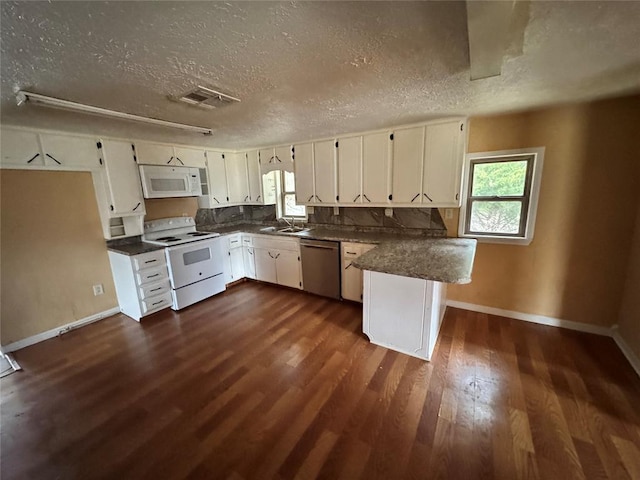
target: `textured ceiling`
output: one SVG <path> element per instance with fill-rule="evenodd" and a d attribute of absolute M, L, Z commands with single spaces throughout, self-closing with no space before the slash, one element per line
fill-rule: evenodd
<path fill-rule="evenodd" d="M 640 89 L 640 2 L 520 2 L 500 76 L 470 82 L 465 3 L 457 2 L 1 2 L 1 92 L 2 122 L 213 145 L 232 148 L 275 144 L 372 129 L 451 115 L 468 115 L 515 110 L 535 106 L 614 95 Z M 120 111 L 213 128 L 212 137 L 32 106 L 16 107 L 14 93 L 17 88 Z M 243 101 L 214 111 L 169 101 L 169 95 L 179 95 L 199 84 L 217 87 Z"/>

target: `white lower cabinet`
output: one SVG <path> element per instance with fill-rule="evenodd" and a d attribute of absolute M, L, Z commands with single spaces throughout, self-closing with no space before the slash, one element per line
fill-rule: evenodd
<path fill-rule="evenodd" d="M 261 235 L 257 235 L 253 237 L 255 264 L 255 275 L 257 280 L 281 285 L 298 289 L 302 289 L 302 278 L 300 260 L 300 248 L 298 239 L 284 239 Z"/>
<path fill-rule="evenodd" d="M 244 269 L 245 277 L 256 280 L 255 251 L 253 245 L 253 240 L 252 236 L 247 234 L 242 234 L 242 249 L 243 253 Z"/>
<path fill-rule="evenodd" d="M 346 242 L 341 242 L 341 280 L 342 298 L 348 300 L 362 302 L 363 292 L 363 276 L 361 270 L 352 265 L 352 261 L 368 251 L 376 247 L 375 245 L 367 244 L 362 244 Z"/>
<path fill-rule="evenodd" d="M 439 282 L 369 271 L 364 271 L 364 290 L 363 331 L 372 343 L 403 353 L 430 361 L 434 349 L 446 306 L 446 284 Z"/>
<path fill-rule="evenodd" d="M 223 237 L 225 241 L 224 245 L 225 259 L 224 266 L 225 284 L 229 284 L 236 281 L 240 280 L 245 277 L 243 251 L 242 240 L 241 242 L 242 234 L 239 233 L 235 234 L 227 235 Z"/>
<path fill-rule="evenodd" d="M 110 251 L 108 253 L 115 285 L 118 300 L 121 312 L 138 321 L 145 316 L 171 306 L 172 300 L 170 285 L 164 249 L 132 256 Z"/>

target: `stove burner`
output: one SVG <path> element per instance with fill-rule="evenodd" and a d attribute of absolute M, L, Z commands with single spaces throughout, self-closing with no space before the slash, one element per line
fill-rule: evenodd
<path fill-rule="evenodd" d="M 163 237 L 156 239 L 156 241 L 167 242 L 171 242 L 180 241 L 180 239 L 175 237 Z"/>
<path fill-rule="evenodd" d="M 197 232 L 189 232 L 188 235 L 195 236 L 200 236 L 209 235 L 209 233 L 207 232 L 201 232 L 195 231 Z"/>

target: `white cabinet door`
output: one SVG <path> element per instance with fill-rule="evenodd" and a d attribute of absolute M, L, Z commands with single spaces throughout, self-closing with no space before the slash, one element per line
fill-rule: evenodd
<path fill-rule="evenodd" d="M 276 264 L 275 256 L 268 249 L 254 248 L 256 279 L 261 281 L 273 283 L 277 283 Z"/>
<path fill-rule="evenodd" d="M 352 265 L 352 261 L 359 257 L 361 253 L 360 245 L 347 242 L 341 242 L 341 259 L 342 273 L 341 277 L 342 295 L 343 299 L 361 302 L 362 290 L 362 272 Z"/>
<path fill-rule="evenodd" d="M 175 159 L 170 163 L 173 165 L 177 164 L 182 165 L 199 168 L 206 168 L 206 155 L 204 149 L 185 147 L 180 147 L 176 146 L 174 150 L 175 154 Z"/>
<path fill-rule="evenodd" d="M 363 203 L 388 203 L 388 198 L 389 148 L 390 137 L 387 132 L 363 135 Z"/>
<path fill-rule="evenodd" d="M 460 190 L 464 152 L 464 137 L 462 120 L 440 124 L 427 125 L 426 130 L 424 175 L 423 184 L 424 193 L 423 198 L 423 203 L 430 204 L 460 206 Z"/>
<path fill-rule="evenodd" d="M 109 215 L 113 217 L 125 215 L 141 215 L 145 213 L 145 207 L 138 166 L 134 160 L 132 144 L 124 141 L 107 140 L 101 142 L 102 146 L 101 151 L 107 177 L 109 201 Z"/>
<path fill-rule="evenodd" d="M 262 188 L 262 176 L 260 170 L 260 166 L 257 149 L 252 151 L 246 152 L 247 168 L 248 172 L 249 194 L 249 201 L 253 203 L 262 203 L 264 200 Z"/>
<path fill-rule="evenodd" d="M 291 145 L 286 145 L 284 146 L 279 146 L 274 148 L 274 161 L 281 164 L 289 170 L 292 163 L 292 150 Z"/>
<path fill-rule="evenodd" d="M 80 170 L 87 170 L 96 169 L 100 167 L 97 143 L 96 139 L 66 135 L 48 134 L 42 133 L 40 137 L 44 157 L 45 165 L 50 166 L 54 166 L 67 167 Z"/>
<path fill-rule="evenodd" d="M 301 281 L 299 253 L 295 251 L 278 250 L 275 254 L 276 257 L 277 283 L 281 285 L 299 289 L 302 288 Z"/>
<path fill-rule="evenodd" d="M 231 203 L 243 203 L 248 201 L 249 197 L 249 191 L 246 156 L 242 153 L 224 153 L 227 176 L 227 181 L 229 192 L 229 198 Z"/>
<path fill-rule="evenodd" d="M 261 166 L 266 166 L 270 164 L 271 163 L 273 163 L 275 155 L 274 150 L 273 148 L 268 148 L 266 149 L 262 149 L 258 150 L 258 155 L 259 161 Z"/>
<path fill-rule="evenodd" d="M 338 139 L 337 157 L 338 169 L 338 200 L 340 204 L 357 203 L 362 203 L 362 136 L 343 138 Z"/>
<path fill-rule="evenodd" d="M 230 249 L 230 257 L 231 271 L 232 281 L 236 281 L 241 279 L 245 277 L 244 266 L 243 248 L 241 247 Z"/>
<path fill-rule="evenodd" d="M 342 242 L 342 298 L 354 301 L 362 302 L 363 286 L 363 276 L 362 271 L 351 264 L 353 260 L 375 247 L 375 245 L 367 244 L 357 244 L 346 242 Z"/>
<path fill-rule="evenodd" d="M 138 164 L 148 164 L 165 165 L 169 164 L 176 165 L 180 165 L 175 159 L 174 147 L 171 145 L 142 142 L 135 142 L 135 151 Z"/>
<path fill-rule="evenodd" d="M 227 187 L 227 176 L 224 155 L 222 152 L 212 151 L 207 151 L 207 155 L 209 188 L 209 194 L 212 200 L 212 207 L 219 205 L 223 205 L 228 203 L 229 199 Z"/>
<path fill-rule="evenodd" d="M 243 250 L 244 267 L 244 272 L 246 277 L 252 279 L 256 279 L 256 273 L 255 252 L 253 247 L 248 247 L 244 246 L 242 250 Z"/>
<path fill-rule="evenodd" d="M 2 127 L 0 137 L 1 167 L 6 168 L 15 166 L 22 167 L 42 167 L 44 164 L 44 158 L 40 149 L 37 133 L 23 130 Z"/>
<path fill-rule="evenodd" d="M 314 143 L 314 171 L 315 197 L 316 203 L 333 204 L 337 203 L 336 196 L 336 176 L 335 153 L 335 141 L 331 140 Z"/>
<path fill-rule="evenodd" d="M 314 187 L 313 148 L 313 143 L 294 145 L 294 154 L 296 197 L 296 203 L 300 205 L 311 203 L 315 200 L 314 195 Z"/>
<path fill-rule="evenodd" d="M 392 141 L 393 149 L 393 169 L 392 195 L 391 199 L 393 203 L 407 204 L 410 203 L 420 204 L 422 191 L 422 170 L 424 154 L 425 136 L 425 127 L 417 127 L 406 129 L 396 130 Z"/>

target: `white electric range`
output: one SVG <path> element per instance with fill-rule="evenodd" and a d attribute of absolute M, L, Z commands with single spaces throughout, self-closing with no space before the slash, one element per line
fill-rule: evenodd
<path fill-rule="evenodd" d="M 197 232 L 195 224 L 195 220 L 190 217 L 174 217 L 145 222 L 144 227 L 143 242 L 164 246 L 169 274 L 173 302 L 172 309 L 179 310 L 221 292 L 225 290 L 224 265 L 224 253 L 221 239 L 219 233 L 205 232 Z"/>

